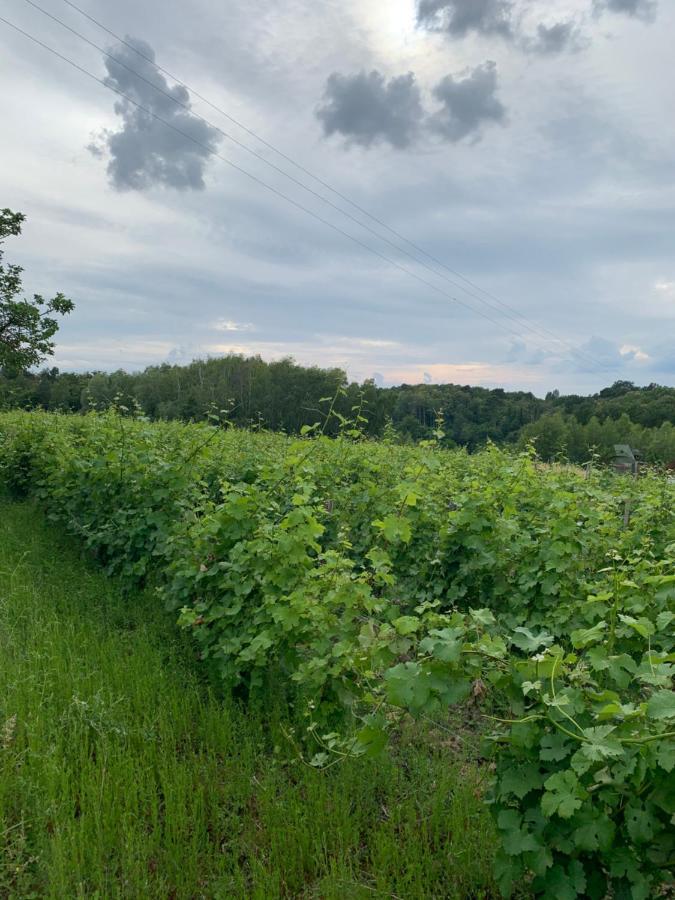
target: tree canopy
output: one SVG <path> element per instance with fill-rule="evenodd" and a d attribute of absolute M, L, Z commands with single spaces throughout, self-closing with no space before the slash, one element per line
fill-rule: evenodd
<path fill-rule="evenodd" d="M 533 439 L 542 459 L 566 458 L 578 463 L 587 461 L 594 450 L 606 461 L 612 458 L 615 443 L 628 443 L 641 451 L 643 458 L 654 463 L 675 461 L 675 388 L 652 385 L 640 387 L 624 382 L 589 396 L 565 396 L 554 390 L 544 400 L 529 393 L 455 385 L 404 385 L 383 389 L 370 381 L 350 384 L 343 370 L 299 366 L 291 358 L 268 363 L 258 357 L 230 356 L 195 361 L 185 366 L 164 364 L 133 373 L 123 371 L 70 373 L 51 368 L 0 378 L 0 406 L 77 412 L 105 408 L 116 402 L 131 408 L 137 407 L 150 419 L 200 420 L 216 412 L 239 426 L 297 433 L 321 419 L 322 398 L 337 396 L 335 410 L 349 419 L 358 407 L 366 420 L 364 431 L 370 437 L 396 434 L 401 441 L 410 442 L 432 438 L 440 423 L 445 446 L 462 446 L 473 452 L 490 441 L 503 445 L 517 445 Z M 326 427 L 329 434 L 337 432 L 336 418 Z"/>
<path fill-rule="evenodd" d="M 75 304 L 61 293 L 48 300 L 36 293 L 31 300 L 22 297 L 23 288 L 22 279 L 23 270 L 19 265 L 3 264 L 4 251 L 1 246 L 6 238 L 20 235 L 25 216 L 6 208 L 0 211 L 0 372 L 7 374 L 23 372 L 43 362 L 46 357 L 53 354 L 54 346 L 53 338 L 59 326 L 55 315 L 65 315 L 73 310 Z"/>

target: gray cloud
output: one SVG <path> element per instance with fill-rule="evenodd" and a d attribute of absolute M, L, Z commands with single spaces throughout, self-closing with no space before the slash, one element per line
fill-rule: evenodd
<path fill-rule="evenodd" d="M 463 77 L 458 79 L 448 74 L 434 89 L 433 95 L 443 106 L 429 120 L 429 128 L 447 140 L 457 142 L 470 135 L 477 136 L 483 125 L 491 122 L 502 123 L 506 121 L 506 110 L 496 95 L 498 85 L 496 64 L 490 61 L 476 67 Z"/>
<path fill-rule="evenodd" d="M 507 37 L 512 35 L 512 24 L 513 4 L 508 0 L 417 0 L 417 24 L 432 30 L 442 31 L 456 37 L 462 37 L 472 31 L 482 34 L 500 34 Z"/>
<path fill-rule="evenodd" d="M 657 4 L 656 0 L 594 0 L 594 5 L 597 12 L 602 12 L 607 11 L 627 15 L 649 21 L 653 20 L 656 14 Z"/>
<path fill-rule="evenodd" d="M 379 71 L 375 70 L 369 73 L 363 72 L 351 76 L 334 73 L 328 77 L 324 94 L 324 102 L 315 115 L 321 120 L 326 137 L 337 133 L 343 136 L 348 144 L 355 143 L 365 147 L 384 141 L 399 149 L 403 149 L 411 145 L 417 137 L 423 114 L 420 92 L 413 73 L 393 78 L 388 83 Z"/>
<path fill-rule="evenodd" d="M 573 21 L 562 21 L 549 26 L 539 23 L 535 37 L 523 33 L 520 18 L 516 13 L 513 0 L 417 0 L 417 25 L 433 31 L 443 32 L 452 37 L 461 38 L 472 32 L 487 36 L 498 35 L 506 39 L 523 51 L 547 55 L 557 54 L 565 50 L 578 48 L 579 33 Z M 593 0 L 597 3 L 638 4 L 649 4 L 654 0 Z"/>
<path fill-rule="evenodd" d="M 554 55 L 569 49 L 577 49 L 579 45 L 579 34 L 573 21 L 555 23 L 551 26 L 538 25 L 536 38 L 527 40 L 523 44 L 524 49 L 545 55 Z"/>
<path fill-rule="evenodd" d="M 145 198 L 106 190 L 105 164 L 83 150 L 96 108 L 113 110 L 107 90 L 96 94 L 80 74 L 0 29 L 0 79 L 14 88 L 0 93 L 5 205 L 28 212 L 28 225 L 14 252 L 31 276 L 30 292 L 55 281 L 78 302 L 78 314 L 62 324 L 55 363 L 63 368 L 132 368 L 240 347 L 271 358 L 294 352 L 303 363 L 346 366 L 354 379 L 379 373 L 385 383 L 419 382 L 426 370 L 436 382 L 487 383 L 544 394 L 553 388 L 587 394 L 623 377 L 640 382 L 675 383 L 675 302 L 654 284 L 675 281 L 671 236 L 675 230 L 675 167 L 671 88 L 665 73 L 675 20 L 675 3 L 659 4 L 660 28 L 642 29 L 639 18 L 605 12 L 595 34 L 621 24 L 634 33 L 613 41 L 597 39 L 576 66 L 564 54 L 547 56 L 534 65 L 520 50 L 524 34 L 535 40 L 539 21 L 548 25 L 576 14 L 580 29 L 593 25 L 580 11 L 593 0 L 551 5 L 529 2 L 521 28 L 517 0 L 507 57 L 499 60 L 499 99 L 514 111 L 512 127 L 488 131 L 483 142 L 412 146 L 408 152 L 386 153 L 386 170 L 358 154 L 346 166 L 341 137 L 317 141 L 322 132 L 313 112 L 330 72 L 416 72 L 423 103 L 435 112 L 431 90 L 444 76 L 495 55 L 496 51 L 450 63 L 446 35 L 400 43 L 392 5 L 376 0 L 345 0 L 338 4 L 236 0 L 220 5 L 197 0 L 189 30 L 177 4 L 89 1 L 86 9 L 119 33 L 150 34 L 159 60 L 336 188 L 539 325 L 586 352 L 596 351 L 620 371 L 581 367 L 576 355 L 562 372 L 561 348 L 543 358 L 535 336 L 523 337 L 524 351 L 505 362 L 515 323 L 494 313 L 501 328 L 416 282 L 237 175 L 212 181 L 206 168 L 207 191 L 152 190 Z M 256 332 L 215 332 L 211 325 L 218 320 L 258 324 Z M 505 41 L 500 34 L 484 37 L 471 31 L 460 51 L 475 52 L 474 41 Z M 602 335 L 612 347 L 584 346 L 590 335 Z M 478 302 L 443 281 L 444 289 L 478 307 Z M 175 54 L 177 32 L 182 34 L 180 60 Z M 318 340 L 316 334 L 341 336 L 339 341 Z M 650 355 L 638 362 L 633 346 Z M 112 131 L 125 124 L 111 116 Z M 430 134 L 422 120 L 419 140 Z"/>
<path fill-rule="evenodd" d="M 148 110 L 144 111 L 122 96 L 113 107 L 123 123 L 121 130 L 103 132 L 100 143 L 87 148 L 95 155 L 101 156 L 105 150 L 109 158 L 107 171 L 112 185 L 119 191 L 142 190 L 157 186 L 163 186 L 181 190 L 200 190 L 204 188 L 204 170 L 211 151 L 215 150 L 219 136 L 218 131 L 190 113 L 190 93 L 182 86 L 171 86 L 149 61 L 155 58 L 152 46 L 128 36 L 125 40 L 148 59 L 143 59 L 126 46 L 120 46 L 110 51 L 115 58 L 105 57 L 106 84 L 125 94 Z M 152 114 L 159 116 L 174 127 L 170 128 Z M 148 82 L 138 79 L 131 70 L 138 72 Z M 156 85 L 163 93 L 156 91 L 152 85 Z"/>
<path fill-rule="evenodd" d="M 421 125 L 446 140 L 455 143 L 470 135 L 477 136 L 482 126 L 489 122 L 505 122 L 506 110 L 496 95 L 498 85 L 496 64 L 490 60 L 458 78 L 448 75 L 433 89 L 433 95 L 443 105 L 435 113 L 426 114 L 422 104 L 420 91 L 413 73 L 393 78 L 387 83 L 383 75 L 377 71 L 349 76 L 334 73 L 328 79 L 324 95 L 324 105 L 316 111 L 327 137 L 337 132 L 344 137 L 348 145 L 355 143 L 365 147 L 384 141 L 399 149 L 406 149 L 416 143 L 422 132 Z"/>

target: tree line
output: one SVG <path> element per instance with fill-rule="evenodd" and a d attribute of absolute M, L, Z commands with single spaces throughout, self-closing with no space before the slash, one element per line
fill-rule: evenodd
<path fill-rule="evenodd" d="M 406 385 L 384 388 L 369 380 L 360 384 L 349 381 L 343 369 L 300 366 L 290 358 L 268 363 L 259 357 L 232 354 L 225 357 L 194 361 L 188 365 L 154 365 L 140 372 L 61 372 L 54 367 L 37 372 L 3 372 L 0 376 L 0 408 L 37 408 L 77 412 L 107 408 L 113 403 L 135 409 L 151 419 L 192 421 L 214 416 L 240 427 L 264 428 L 294 434 L 324 418 L 329 399 L 336 397 L 335 412 L 347 419 L 360 412 L 365 435 L 376 438 L 386 434 L 411 442 L 428 439 L 441 429 L 443 444 L 476 450 L 490 441 L 505 445 L 521 445 L 533 439 L 542 459 L 563 458 L 582 464 L 596 451 L 605 461 L 612 457 L 614 444 L 627 443 L 639 450 L 648 462 L 666 463 L 675 460 L 675 389 L 654 384 L 642 388 L 624 380 L 591 396 L 548 394 L 543 400 L 531 393 L 453 385 Z M 328 421 L 327 434 L 337 433 L 339 416 Z"/>
<path fill-rule="evenodd" d="M 20 235 L 25 215 L 6 209 L 0 210 L 0 408 L 61 410 L 74 413 L 107 408 L 113 403 L 135 409 L 150 419 L 200 420 L 210 416 L 236 425 L 296 433 L 324 419 L 324 433 L 333 434 L 347 421 L 356 422 L 368 437 L 395 436 L 404 441 L 420 441 L 440 434 L 446 446 L 464 446 L 471 452 L 490 442 L 512 445 L 534 441 L 543 459 L 562 457 L 582 463 L 594 452 L 609 461 L 616 443 L 632 444 L 647 461 L 661 463 L 675 461 L 675 389 L 652 384 L 643 388 L 622 380 L 592 396 L 548 394 L 543 401 L 530 393 L 452 385 L 424 385 L 381 388 L 372 381 L 351 384 L 343 370 L 300 366 L 290 358 L 268 363 L 257 356 L 230 355 L 223 358 L 197 360 L 185 366 L 165 364 L 134 373 L 112 372 L 62 373 L 55 367 L 34 371 L 53 352 L 59 317 L 72 312 L 74 303 L 59 292 L 50 300 L 40 295 L 24 298 L 21 266 L 3 264 L 4 239 Z M 328 402 L 334 415 L 326 416 Z"/>

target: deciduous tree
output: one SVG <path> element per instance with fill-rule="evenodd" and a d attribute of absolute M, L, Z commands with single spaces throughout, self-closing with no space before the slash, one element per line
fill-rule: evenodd
<path fill-rule="evenodd" d="M 20 235 L 25 216 L 4 208 L 0 213 L 0 371 L 6 374 L 20 373 L 40 363 L 48 356 L 53 354 L 54 346 L 53 338 L 59 326 L 55 315 L 65 315 L 73 310 L 74 303 L 60 292 L 48 300 L 37 294 L 31 299 L 22 298 L 22 267 L 15 265 L 3 265 L 3 252 L 1 245 L 7 237 Z"/>

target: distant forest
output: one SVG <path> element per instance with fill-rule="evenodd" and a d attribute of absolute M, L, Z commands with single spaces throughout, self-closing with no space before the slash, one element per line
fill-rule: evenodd
<path fill-rule="evenodd" d="M 34 374 L 0 375 L 0 408 L 38 408 L 76 412 L 107 408 L 114 403 L 137 409 L 151 419 L 201 420 L 215 414 L 237 425 L 296 433 L 320 420 L 328 405 L 323 398 L 338 396 L 335 408 L 342 417 L 352 417 L 354 408 L 361 408 L 367 436 L 380 437 L 385 433 L 413 442 L 429 438 L 440 424 L 446 446 L 461 446 L 473 451 L 490 441 L 504 445 L 522 446 L 532 438 L 542 459 L 565 458 L 582 464 L 595 450 L 604 461 L 612 458 L 614 443 L 630 443 L 648 462 L 665 463 L 675 461 L 675 389 L 654 384 L 642 388 L 622 380 L 592 396 L 560 395 L 556 390 L 540 400 L 531 393 L 452 385 L 423 385 L 382 388 L 371 381 L 350 384 L 343 370 L 301 367 L 290 358 L 268 364 L 259 357 L 232 356 L 197 361 L 185 366 L 163 364 L 137 373 L 115 372 L 67 373 L 51 367 Z M 340 425 L 337 417 L 328 424 L 327 433 L 334 434 Z"/>

